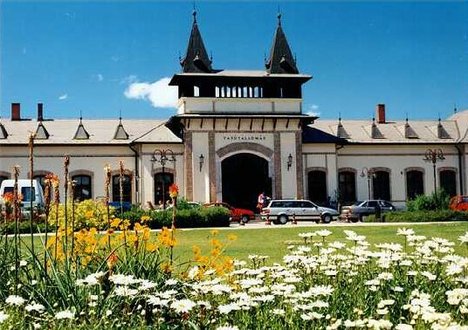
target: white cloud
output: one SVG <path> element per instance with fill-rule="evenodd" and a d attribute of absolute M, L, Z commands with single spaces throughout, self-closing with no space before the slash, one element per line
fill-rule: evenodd
<path fill-rule="evenodd" d="M 98 81 L 98 82 L 102 82 L 104 79 L 103 75 L 100 73 L 96 74 L 94 74 L 92 75 L 92 79 Z"/>
<path fill-rule="evenodd" d="M 310 116 L 319 117 L 321 113 L 318 111 L 317 111 L 319 108 L 319 106 L 315 104 L 311 104 L 313 105 L 309 106 L 309 110 L 306 114 Z"/>
<path fill-rule="evenodd" d="M 168 85 L 171 79 L 166 77 L 152 83 L 144 82 L 134 82 L 129 85 L 125 91 L 124 94 L 127 98 L 132 99 L 140 99 L 145 100 L 151 102 L 152 106 L 156 108 L 175 108 L 177 103 L 178 95 L 177 91 L 177 87 Z"/>
<path fill-rule="evenodd" d="M 58 97 L 59 100 L 66 100 L 68 98 L 68 94 L 66 93 Z"/>

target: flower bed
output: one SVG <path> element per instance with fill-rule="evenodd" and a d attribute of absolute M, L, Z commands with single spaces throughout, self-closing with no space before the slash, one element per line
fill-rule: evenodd
<path fill-rule="evenodd" d="M 4 297 L 1 305 L 0 320 L 2 328 L 70 328 L 85 329 L 144 328 L 148 327 L 166 329 L 333 329 L 356 328 L 385 329 L 465 329 L 468 322 L 468 255 L 458 256 L 453 254 L 453 244 L 465 244 L 468 252 L 468 232 L 459 238 L 458 243 L 439 238 L 428 239 L 418 235 L 412 229 L 399 229 L 397 234 L 405 237 L 405 244 L 386 243 L 370 246 L 365 237 L 346 230 L 346 241 L 334 241 L 332 231 L 324 230 L 302 233 L 297 240 L 291 241 L 282 263 L 270 265 L 267 256 L 251 255 L 246 261 L 233 261 L 224 255 L 224 246 L 216 237 L 215 231 L 210 238 L 212 249 L 206 256 L 195 247 L 192 265 L 178 265 L 168 254 L 176 244 L 173 233 L 166 229 L 159 233 L 151 251 L 143 247 L 143 241 L 147 246 L 151 244 L 136 233 L 121 252 L 115 246 L 105 259 L 96 258 L 85 266 L 68 267 L 67 262 L 73 264 L 76 260 L 71 258 L 58 262 L 45 274 L 35 259 L 20 262 L 17 266 L 19 280 L 13 281 L 11 268 L 13 258 L 7 246 L 3 247 L 2 266 L 10 271 L 1 273 L 9 283 L 0 284 L 0 293 Z"/>

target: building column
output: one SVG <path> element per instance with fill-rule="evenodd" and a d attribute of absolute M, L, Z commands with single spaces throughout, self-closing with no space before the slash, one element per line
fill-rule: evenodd
<path fill-rule="evenodd" d="M 296 155 L 295 159 L 296 165 L 296 184 L 297 190 L 296 195 L 298 199 L 303 199 L 304 197 L 304 190 L 303 171 L 303 167 L 302 144 L 302 131 L 297 131 L 295 137 L 295 147 Z"/>
<path fill-rule="evenodd" d="M 184 141 L 184 146 L 185 148 L 184 153 L 185 161 L 184 159 L 185 165 L 185 174 L 186 178 L 185 183 L 186 184 L 185 189 L 185 198 L 190 201 L 193 200 L 193 171 L 192 160 L 193 156 L 192 151 L 192 132 L 185 132 Z"/>
<path fill-rule="evenodd" d="M 216 197 L 216 189 L 217 185 L 216 178 L 217 177 L 216 173 L 216 155 L 215 150 L 216 152 L 215 141 L 215 133 L 211 131 L 211 132 L 208 133 L 208 144 L 209 156 L 208 154 L 209 162 L 209 184 L 210 198 L 210 202 L 215 202 L 217 198 Z"/>
<path fill-rule="evenodd" d="M 274 136 L 274 152 L 273 156 L 274 162 L 274 190 L 275 188 L 274 194 L 275 194 L 274 198 L 279 199 L 283 198 L 282 197 L 282 181 L 281 158 L 281 146 L 280 133 L 275 131 Z"/>

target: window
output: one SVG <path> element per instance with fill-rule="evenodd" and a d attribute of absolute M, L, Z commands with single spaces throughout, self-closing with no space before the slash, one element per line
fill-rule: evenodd
<path fill-rule="evenodd" d="M 456 195 L 457 194 L 456 183 L 456 172 L 453 170 L 441 170 L 439 173 L 440 184 L 440 188 L 444 190 L 451 197 Z"/>
<path fill-rule="evenodd" d="M 376 199 L 390 200 L 390 177 L 389 172 L 385 171 L 375 171 L 372 179 L 373 189 L 373 198 Z"/>
<path fill-rule="evenodd" d="M 411 200 L 420 195 L 424 194 L 423 179 L 423 172 L 418 170 L 411 170 L 406 172 L 406 184 L 407 200 Z"/>
<path fill-rule="evenodd" d="M 8 177 L 6 176 L 1 175 L 0 178 L 0 186 L 3 181 L 8 179 Z"/>
<path fill-rule="evenodd" d="M 23 203 L 28 202 L 35 201 L 35 191 L 34 187 L 22 187 L 18 189 L 22 190 L 19 192 L 21 195 L 22 201 Z M 14 193 L 14 187 L 5 187 L 4 190 L 4 194 L 7 193 Z"/>
<path fill-rule="evenodd" d="M 75 200 L 80 201 L 93 198 L 92 197 L 92 189 L 91 176 L 87 175 L 76 175 L 72 177 L 72 180 L 75 181 L 74 198 Z"/>
<path fill-rule="evenodd" d="M 170 200 L 169 191 L 169 187 L 174 181 L 174 177 L 172 173 L 158 173 L 154 175 L 154 201 L 156 205 L 163 204 Z"/>
<path fill-rule="evenodd" d="M 347 204 L 356 200 L 355 174 L 354 172 L 348 171 L 343 171 L 339 173 L 339 191 L 340 201 L 343 203 Z"/>
<path fill-rule="evenodd" d="M 132 202 L 132 179 L 130 175 L 123 175 L 122 178 L 122 201 L 125 202 Z M 112 201 L 116 202 L 120 202 L 120 175 L 113 175 L 112 178 Z"/>
<path fill-rule="evenodd" d="M 36 175 L 32 177 L 34 178 L 33 179 L 37 180 L 41 186 L 43 191 L 45 191 L 45 179 L 46 175 Z"/>
<path fill-rule="evenodd" d="M 370 201 L 368 202 L 366 207 L 368 207 L 375 208 L 377 205 L 378 204 L 377 201 Z"/>
<path fill-rule="evenodd" d="M 327 193 L 326 176 L 326 172 L 319 170 L 313 170 L 308 173 L 308 199 L 320 205 L 324 205 L 327 204 Z"/>

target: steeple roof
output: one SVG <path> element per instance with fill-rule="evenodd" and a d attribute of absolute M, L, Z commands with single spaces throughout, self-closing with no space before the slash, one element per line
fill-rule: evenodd
<path fill-rule="evenodd" d="M 295 74 L 299 73 L 297 68 L 295 59 L 293 58 L 292 53 L 281 25 L 281 14 L 278 14 L 278 25 L 274 36 L 269 58 L 268 59 L 265 64 L 268 73 L 284 73 Z"/>
<path fill-rule="evenodd" d="M 114 139 L 119 140 L 126 140 L 130 137 L 123 126 L 121 116 L 119 119 L 119 123 L 116 130 L 114 135 Z"/>
<path fill-rule="evenodd" d="M 0 139 L 6 139 L 8 136 L 8 134 L 3 124 L 0 121 Z"/>
<path fill-rule="evenodd" d="M 211 65 L 211 61 L 206 51 L 200 31 L 199 32 L 196 16 L 196 12 L 194 9 L 193 14 L 193 21 L 191 33 L 189 40 L 185 57 L 180 61 L 184 73 L 209 73 L 213 71 Z"/>
<path fill-rule="evenodd" d="M 89 134 L 84 127 L 83 122 L 82 124 L 82 119 L 80 116 L 80 119 L 78 127 L 75 133 L 74 138 L 76 140 L 84 140 L 89 139 Z"/>
<path fill-rule="evenodd" d="M 35 139 L 48 139 L 50 135 L 49 134 L 42 122 L 43 121 L 40 121 L 37 127 L 35 135 Z"/>

